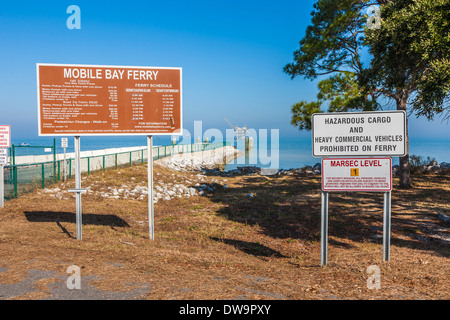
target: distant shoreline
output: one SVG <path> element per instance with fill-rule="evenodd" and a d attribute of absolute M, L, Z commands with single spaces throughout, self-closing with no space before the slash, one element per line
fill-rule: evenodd
<path fill-rule="evenodd" d="M 300 137 L 292 137 L 280 137 L 278 146 L 272 150 L 271 140 L 267 142 L 267 151 L 257 149 L 261 141 L 255 144 L 255 152 L 257 152 L 257 159 L 251 163 L 246 162 L 242 156 L 226 166 L 227 170 L 237 169 L 238 166 L 249 166 L 268 167 L 269 165 L 261 163 L 260 154 L 262 152 L 269 155 L 274 151 L 279 153 L 279 161 L 278 168 L 286 170 L 314 165 L 321 160 L 312 156 L 311 143 L 310 138 Z M 105 154 L 104 150 L 126 150 L 142 149 L 146 148 L 145 141 L 140 137 L 135 137 L 124 139 L 121 137 L 83 137 L 81 143 L 82 158 L 85 154 L 89 157 L 89 152 L 99 152 L 99 154 Z M 418 138 L 411 141 L 410 148 L 410 155 L 417 155 L 423 158 L 429 157 L 434 158 L 440 163 L 445 162 L 450 162 L 450 139 L 440 138 Z M 26 155 L 30 156 L 35 155 L 47 156 L 46 161 L 53 161 L 53 153 L 43 153 L 44 149 L 38 149 L 16 148 L 16 156 L 18 157 Z M 14 139 L 13 142 L 16 146 L 23 142 L 32 145 L 38 145 L 53 144 L 53 138 L 43 137 L 39 137 L 34 139 Z M 171 145 L 170 139 L 160 138 L 160 140 L 155 138 L 154 145 Z M 62 159 L 62 150 L 59 139 L 56 139 L 56 143 L 57 159 Z M 69 138 L 68 156 L 73 158 L 73 141 Z M 392 161 L 394 165 L 399 163 L 398 157 L 393 157 Z M 243 143 L 237 147 L 243 151 Z M 32 162 L 42 162 L 34 159 Z M 183 145 L 186 141 L 181 143 L 176 145 Z M 25 163 L 25 161 L 19 163 Z"/>

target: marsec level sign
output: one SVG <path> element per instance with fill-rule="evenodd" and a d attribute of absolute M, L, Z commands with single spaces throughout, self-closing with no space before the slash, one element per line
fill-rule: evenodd
<path fill-rule="evenodd" d="M 324 158 L 322 161 L 322 191 L 364 191 L 387 192 L 392 190 L 392 175 L 391 158 Z"/>

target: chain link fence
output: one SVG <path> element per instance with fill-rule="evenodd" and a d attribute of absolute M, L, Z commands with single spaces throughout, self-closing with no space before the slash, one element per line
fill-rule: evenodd
<path fill-rule="evenodd" d="M 45 188 L 60 181 L 64 180 L 64 160 L 27 164 L 8 165 L 4 167 L 4 189 L 5 199 L 17 198 L 21 194 L 33 191 L 37 188 Z M 137 150 L 97 156 L 81 157 L 81 172 L 88 175 L 95 171 L 111 169 L 116 169 L 120 167 L 131 166 L 144 163 L 147 163 L 147 148 Z M 210 150 L 227 146 L 228 142 L 220 142 L 218 143 L 206 143 L 184 144 L 165 146 L 157 146 L 153 147 L 153 156 L 154 160 L 181 153 L 190 153 Z M 74 158 L 66 159 L 67 177 L 70 180 L 75 173 Z"/>

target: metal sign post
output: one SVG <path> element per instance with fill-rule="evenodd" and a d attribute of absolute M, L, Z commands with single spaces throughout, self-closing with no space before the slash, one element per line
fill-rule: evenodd
<path fill-rule="evenodd" d="M 391 191 L 387 191 L 389 192 L 384 192 L 383 211 L 383 261 L 389 261 L 391 257 L 390 253 L 391 251 Z M 327 254 L 328 256 L 328 192 L 322 190 L 321 220 L 320 251 L 320 267 L 327 265 L 328 261 Z"/>
<path fill-rule="evenodd" d="M 148 208 L 149 230 L 149 238 L 154 241 L 154 225 L 153 190 L 153 146 L 152 135 L 148 135 L 147 138 L 147 146 L 148 168 Z"/>
<path fill-rule="evenodd" d="M 64 163 L 63 167 L 64 175 L 64 182 L 66 182 L 67 178 L 67 169 L 66 154 L 66 148 L 64 148 Z"/>
<path fill-rule="evenodd" d="M 76 193 L 76 226 L 77 240 L 82 240 L 82 212 L 81 197 L 81 193 L 85 193 L 87 189 L 81 189 L 81 168 L 80 143 L 80 139 L 79 135 L 74 137 L 75 161 L 75 189 L 69 189 L 69 192 L 73 192 Z"/>
<path fill-rule="evenodd" d="M 67 172 L 66 154 L 66 149 L 68 146 L 68 138 L 62 138 L 61 141 L 61 145 L 64 151 L 64 158 L 63 170 L 64 182 L 66 182 Z"/>
<path fill-rule="evenodd" d="M 384 193 L 383 216 L 383 261 L 387 262 L 390 261 L 390 247 L 391 225 L 391 191 Z M 328 239 L 328 191 L 322 191 L 321 196 L 321 266 L 327 265 Z"/>
<path fill-rule="evenodd" d="M 321 196 L 322 203 L 321 204 L 321 266 L 327 265 L 327 258 L 328 236 L 328 192 L 324 191 L 322 191 Z"/>
<path fill-rule="evenodd" d="M 81 137 L 78 136 L 74 137 L 75 151 L 75 185 L 76 189 L 80 189 L 81 187 L 81 166 L 80 161 L 81 163 L 80 148 L 80 138 Z M 81 193 L 77 192 L 76 195 L 76 215 L 77 235 L 77 239 L 82 239 L 82 216 L 81 197 Z"/>
<path fill-rule="evenodd" d="M 383 209 L 384 207 L 383 222 L 383 261 L 389 261 L 390 259 L 390 246 L 391 224 L 391 192 L 389 191 L 384 193 L 384 204 Z"/>
<path fill-rule="evenodd" d="M 323 158 L 321 169 L 322 173 L 321 216 L 321 266 L 327 265 L 328 233 L 328 192 L 333 191 L 352 192 L 356 191 L 377 192 L 384 192 L 383 217 L 383 261 L 390 261 L 391 205 L 392 175 L 392 162 L 391 158 L 359 158 Z"/>

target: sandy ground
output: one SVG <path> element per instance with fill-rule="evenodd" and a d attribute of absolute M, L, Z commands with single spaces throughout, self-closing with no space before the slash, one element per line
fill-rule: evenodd
<path fill-rule="evenodd" d="M 5 208 L 0 209 L 0 299 L 26 300 L 47 299 L 70 299 L 225 300 L 321 300 L 325 299 L 362 300 L 380 299 L 384 300 L 437 299 L 445 300 L 450 297 L 449 226 L 437 218 L 437 212 L 450 213 L 449 197 L 450 181 L 449 176 L 427 175 L 414 177 L 415 188 L 405 191 L 394 189 L 392 196 L 392 233 L 391 262 L 382 262 L 382 194 L 366 193 L 334 193 L 330 195 L 329 246 L 329 265 L 320 268 L 320 176 L 312 174 L 295 173 L 276 176 L 247 175 L 227 176 L 202 174 L 202 183 L 211 186 L 204 194 L 158 201 L 155 205 L 155 241 L 148 239 L 147 199 L 102 198 L 93 192 L 83 196 L 83 240 L 76 240 L 75 200 L 64 193 L 73 180 L 66 185 L 56 185 L 65 196 L 61 199 L 39 190 L 6 202 Z M 103 188 L 146 183 L 147 169 L 145 164 L 83 176 L 82 187 Z M 194 188 L 199 172 L 177 171 L 155 165 L 155 183 L 174 184 L 189 180 Z M 72 266 L 79 267 L 81 289 L 68 289 L 67 282 L 73 274 L 67 270 Z M 381 274 L 375 279 L 369 266 L 377 266 Z M 373 287 L 377 278 L 380 282 L 379 290 Z"/>

